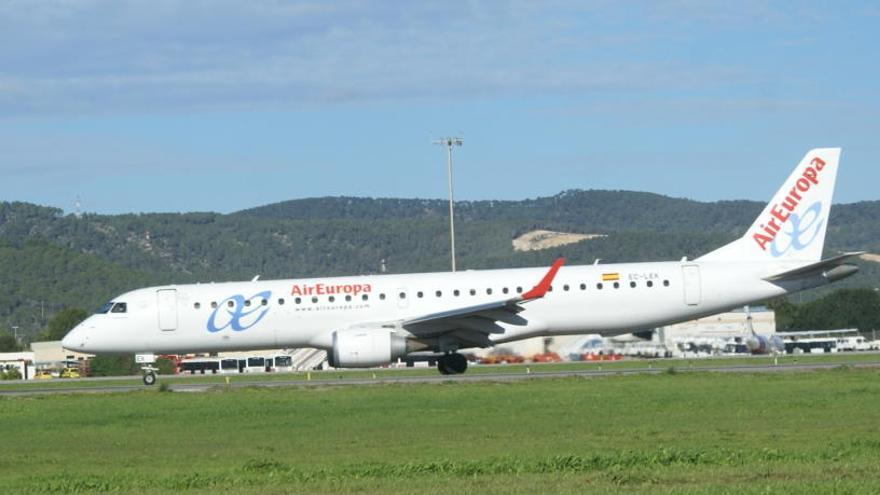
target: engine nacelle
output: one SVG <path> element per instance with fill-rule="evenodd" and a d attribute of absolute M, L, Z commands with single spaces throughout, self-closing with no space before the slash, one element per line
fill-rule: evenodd
<path fill-rule="evenodd" d="M 777 353 L 778 354 L 784 352 L 784 342 L 780 337 L 776 336 L 769 337 L 761 335 L 754 335 L 746 340 L 745 344 L 750 353 L 758 355 L 763 354 Z"/>
<path fill-rule="evenodd" d="M 340 368 L 360 368 L 380 366 L 389 364 L 396 359 L 406 355 L 407 351 L 406 339 L 397 335 L 395 331 L 385 328 L 367 328 L 362 328 L 339 330 L 334 332 L 332 349 L 328 356 L 329 365 Z"/>

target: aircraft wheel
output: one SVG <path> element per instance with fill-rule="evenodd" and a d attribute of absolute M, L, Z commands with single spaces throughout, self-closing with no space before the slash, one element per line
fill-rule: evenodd
<path fill-rule="evenodd" d="M 437 368 L 440 373 L 444 375 L 446 375 L 451 374 L 446 366 L 446 361 L 445 357 L 438 359 L 437 364 Z"/>
<path fill-rule="evenodd" d="M 143 377 L 143 383 L 146 385 L 150 386 L 155 384 L 157 379 L 156 375 L 154 372 L 150 371 L 150 372 L 145 373 Z"/>
<path fill-rule="evenodd" d="M 466 358 L 462 355 L 457 353 L 453 353 L 441 357 L 438 361 L 438 369 L 441 373 L 446 375 L 461 374 L 465 372 L 468 364 Z"/>
<path fill-rule="evenodd" d="M 447 365 L 451 370 L 453 374 L 460 374 L 464 373 L 467 369 L 468 365 L 467 359 L 462 354 L 454 353 L 448 356 L 448 361 Z"/>

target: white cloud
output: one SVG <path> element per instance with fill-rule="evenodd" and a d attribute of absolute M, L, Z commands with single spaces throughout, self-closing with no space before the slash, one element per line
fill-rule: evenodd
<path fill-rule="evenodd" d="M 749 9 L 733 9 L 687 1 L 623 5 L 604 2 L 367 2 L 347 1 L 323 2 L 158 0 L 154 1 L 10 1 L 0 5 L 0 114 L 156 111 L 201 108 L 279 107 L 329 101 L 585 91 L 604 88 L 687 87 L 697 84 L 725 84 L 718 76 L 718 67 L 682 66 L 682 62 L 660 60 L 646 48 L 678 35 L 663 27 L 670 17 L 697 22 L 743 22 L 774 17 L 758 2 Z"/>

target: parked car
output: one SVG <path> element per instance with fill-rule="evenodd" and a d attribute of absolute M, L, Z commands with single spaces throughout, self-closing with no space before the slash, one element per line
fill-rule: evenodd
<path fill-rule="evenodd" d="M 63 369 L 60 374 L 60 378 L 80 378 L 81 375 L 78 369 L 69 367 Z"/>

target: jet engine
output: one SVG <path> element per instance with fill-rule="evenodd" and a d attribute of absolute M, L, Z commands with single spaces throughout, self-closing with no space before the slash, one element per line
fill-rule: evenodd
<path fill-rule="evenodd" d="M 746 339 L 745 343 L 748 350 L 751 354 L 759 355 L 768 354 L 780 354 L 784 352 L 784 342 L 779 336 L 772 336 L 768 337 L 763 335 L 758 335 L 756 334 Z"/>
<path fill-rule="evenodd" d="M 750 335 L 745 341 L 746 347 L 749 352 L 754 355 L 775 354 L 780 354 L 784 353 L 785 348 L 783 340 L 778 336 L 774 335 L 770 336 L 760 335 L 755 332 L 752 320 L 752 316 L 748 305 L 743 307 L 746 314 L 746 324 Z"/>
<path fill-rule="evenodd" d="M 328 356 L 329 364 L 334 367 L 347 368 L 362 368 L 386 365 L 398 358 L 407 355 L 407 342 L 405 338 L 397 335 L 395 331 L 385 328 L 364 328 L 339 330 L 334 332 L 332 349 Z"/>

